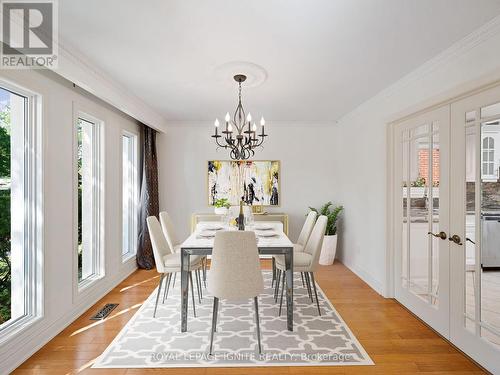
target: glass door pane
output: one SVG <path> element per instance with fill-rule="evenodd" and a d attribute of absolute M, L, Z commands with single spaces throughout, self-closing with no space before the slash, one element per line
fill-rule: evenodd
<path fill-rule="evenodd" d="M 410 279 L 409 288 L 415 295 L 427 301 L 429 297 L 429 257 L 431 242 L 428 233 L 430 229 L 429 181 L 429 162 L 430 140 L 429 125 L 425 124 L 415 128 L 411 133 L 415 136 L 410 141 L 409 157 L 410 163 L 410 179 L 409 183 L 410 189 L 409 205 L 410 209 L 409 215 L 410 219 L 409 234 L 410 241 L 409 252 L 410 259 L 409 270 Z"/>
<path fill-rule="evenodd" d="M 482 163 L 486 170 L 481 177 L 481 192 L 480 196 L 481 208 L 480 216 L 481 220 L 480 273 L 480 282 L 477 287 L 480 298 L 480 316 L 481 336 L 496 345 L 500 345 L 500 185 L 498 172 L 500 161 L 500 118 L 499 114 L 500 104 L 489 105 L 489 110 L 482 109 L 481 113 L 499 116 L 496 118 L 481 122 L 481 141 L 483 158 Z"/>
<path fill-rule="evenodd" d="M 475 115 L 475 111 L 469 113 L 467 117 L 469 121 L 465 130 L 465 194 L 465 233 L 466 239 L 465 244 L 465 254 L 464 261 L 462 265 L 464 274 L 465 282 L 464 311 L 465 323 L 468 330 L 475 331 L 475 292 L 476 276 L 475 272 L 476 256 L 476 223 L 477 219 L 476 212 L 476 182 L 477 149 L 476 144 L 477 140 L 476 136 Z"/>
<path fill-rule="evenodd" d="M 439 193 L 440 189 L 440 171 L 441 167 L 440 158 L 440 140 L 439 142 L 438 124 L 434 122 L 431 141 L 431 145 L 429 165 L 429 179 L 430 183 L 429 192 L 430 215 L 432 220 L 431 231 L 433 233 L 439 233 L 441 230 L 439 207 L 440 199 Z M 431 282 L 431 287 L 429 291 L 431 299 L 431 303 L 434 305 L 438 304 L 439 284 L 439 250 L 441 238 L 430 236 L 431 240 L 429 270 Z"/>
<path fill-rule="evenodd" d="M 404 289 L 408 288 L 409 277 L 408 273 L 409 269 L 409 259 L 408 255 L 409 251 L 409 227 L 410 223 L 409 218 L 409 208 L 408 210 L 410 192 L 408 168 L 409 166 L 409 134 L 408 130 L 403 131 L 402 152 L 402 177 L 401 181 L 402 193 L 401 195 L 402 199 L 402 225 L 401 258 L 401 285 Z"/>
<path fill-rule="evenodd" d="M 403 252 L 403 276 L 409 275 L 408 287 L 415 295 L 432 304 L 438 304 L 437 294 L 439 289 L 439 243 L 440 239 L 429 235 L 429 233 L 440 233 L 439 212 L 440 158 L 439 149 L 439 130 L 437 122 L 418 126 L 412 130 L 410 140 L 403 143 L 403 174 L 407 180 L 403 181 L 404 197 L 403 204 L 410 206 L 407 214 L 404 206 L 403 242 L 402 246 Z"/>

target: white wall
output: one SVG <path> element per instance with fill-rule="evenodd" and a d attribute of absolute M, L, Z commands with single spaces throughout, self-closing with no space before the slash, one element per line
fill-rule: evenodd
<path fill-rule="evenodd" d="M 135 259 L 122 264 L 121 249 L 121 145 L 121 135 L 122 129 L 138 133 L 138 126 L 134 120 L 75 87 L 67 81 L 50 72 L 9 70 L 0 72 L 0 79 L 5 80 L 41 95 L 43 119 L 43 189 L 44 193 L 43 206 L 43 317 L 27 329 L 2 345 L 0 352 L 0 373 L 8 373 L 85 311 L 136 268 Z M 73 134 L 73 108 L 79 108 L 96 117 L 104 122 L 105 184 L 104 210 L 105 214 L 105 277 L 94 284 L 81 294 L 74 294 L 75 277 L 74 270 L 75 249 L 73 245 Z"/>
<path fill-rule="evenodd" d="M 254 160 L 273 159 L 281 161 L 281 207 L 266 209 L 275 212 L 284 212 L 290 215 L 290 234 L 293 241 L 297 238 L 309 206 L 317 206 L 329 200 L 336 201 L 336 180 L 333 168 L 333 131 L 332 127 L 287 125 L 273 126 L 271 121 L 266 130 L 269 134 L 263 150 L 257 150 Z M 166 134 L 159 134 L 157 141 L 159 165 L 160 208 L 169 211 L 178 230 L 180 239 L 189 235 L 191 213 L 198 212 L 213 212 L 213 208 L 209 207 L 207 201 L 207 161 L 215 159 L 229 160 L 228 151 L 221 149 L 217 151 L 212 138 L 213 126 L 208 123 L 191 126 L 172 126 Z"/>
<path fill-rule="evenodd" d="M 500 20 L 497 18 L 447 50 L 377 95 L 340 120 L 335 128 L 334 134 L 335 144 L 335 178 L 337 186 L 337 197 L 345 206 L 343 226 L 343 237 L 339 244 L 339 258 L 381 294 L 389 295 L 387 276 L 390 270 L 386 265 L 386 252 L 387 246 L 386 229 L 387 201 L 386 197 L 387 179 L 387 124 L 402 116 L 496 80 L 500 79 Z"/>

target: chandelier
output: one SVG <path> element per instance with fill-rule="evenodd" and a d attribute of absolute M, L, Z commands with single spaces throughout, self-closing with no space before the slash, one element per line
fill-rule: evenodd
<path fill-rule="evenodd" d="M 230 157 L 234 160 L 245 160 L 255 155 L 255 149 L 263 144 L 264 140 L 267 135 L 264 130 L 265 122 L 263 116 L 260 121 L 261 129 L 260 134 L 257 134 L 257 125 L 253 122 L 251 114 L 246 115 L 241 102 L 242 94 L 241 96 L 242 83 L 246 80 L 246 76 L 242 74 L 234 75 L 234 80 L 238 83 L 239 89 L 239 99 L 232 121 L 228 112 L 225 117 L 225 130 L 221 131 L 222 135 L 219 134 L 219 130 L 220 124 L 217 118 L 214 123 L 215 127 L 215 133 L 211 137 L 215 139 L 216 145 L 222 148 L 230 149 Z"/>

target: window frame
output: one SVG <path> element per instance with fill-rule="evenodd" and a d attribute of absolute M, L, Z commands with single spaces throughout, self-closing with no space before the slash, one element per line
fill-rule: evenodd
<path fill-rule="evenodd" d="M 81 294 L 91 287 L 98 281 L 105 277 L 104 225 L 105 224 L 104 209 L 104 144 L 104 121 L 90 113 L 91 111 L 85 109 L 74 105 L 73 124 L 73 264 L 73 278 L 75 295 Z M 94 137 L 92 146 L 95 157 L 93 162 L 95 170 L 94 177 L 97 182 L 93 187 L 93 227 L 95 235 L 92 241 L 93 245 L 92 250 L 95 252 L 93 258 L 93 267 L 94 273 L 88 277 L 80 281 L 78 277 L 78 154 L 77 150 L 78 144 L 78 120 L 80 119 L 92 123 L 95 127 Z"/>
<path fill-rule="evenodd" d="M 495 168 L 495 138 L 491 134 L 485 133 L 487 134 L 483 134 L 481 141 L 481 178 L 487 181 L 494 180 L 498 178 Z M 485 166 L 488 172 L 489 172 L 491 166 L 492 173 L 483 173 Z M 494 159 L 490 160 L 490 153 L 493 153 L 493 158 Z M 486 140 L 488 147 L 484 148 L 484 143 Z M 484 157 L 485 153 L 487 153 L 488 157 L 486 161 Z M 492 147 L 489 146 L 491 141 Z"/>
<path fill-rule="evenodd" d="M 126 130 L 122 130 L 120 139 L 121 161 L 121 195 L 121 216 L 122 220 L 121 231 L 121 251 L 122 263 L 124 263 L 136 256 L 137 252 L 138 229 L 139 197 L 140 192 L 139 181 L 139 136 L 137 133 Z M 132 158 L 134 167 L 132 173 L 132 182 L 133 198 L 132 209 L 133 213 L 129 219 L 129 228 L 132 228 L 128 236 L 133 246 L 133 250 L 123 254 L 124 243 L 123 242 L 124 233 L 123 235 L 123 215 L 124 217 L 123 206 L 123 141 L 124 136 L 130 139 L 132 143 L 130 147 L 132 151 Z"/>
<path fill-rule="evenodd" d="M 43 120 L 42 103 L 42 95 L 6 80 L 0 78 L 0 86 L 4 89 L 18 95 L 26 98 L 25 115 L 23 134 L 24 144 L 24 179 L 23 183 L 24 197 L 24 230 L 23 235 L 24 241 L 24 254 L 26 258 L 24 263 L 25 275 L 25 283 L 24 287 L 25 295 L 25 315 L 5 322 L 0 330 L 0 344 L 7 342 L 19 333 L 31 326 L 42 318 L 44 313 L 43 286 L 43 155 L 43 141 L 42 124 Z"/>

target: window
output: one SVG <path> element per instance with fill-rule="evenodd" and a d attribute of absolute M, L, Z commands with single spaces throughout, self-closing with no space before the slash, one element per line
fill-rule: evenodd
<path fill-rule="evenodd" d="M 493 137 L 484 137 L 482 143 L 483 141 L 482 154 L 482 173 L 483 177 L 495 177 L 494 162 L 494 152 L 495 154 L 494 148 L 495 146 Z"/>
<path fill-rule="evenodd" d="M 41 294 L 39 279 L 41 271 L 40 262 L 41 253 L 39 237 L 41 208 L 39 206 L 41 190 L 39 175 L 41 167 L 38 153 L 41 148 L 38 144 L 41 138 L 39 134 L 37 96 L 11 86 L 0 84 L 0 338 L 10 337 L 14 331 L 32 322 L 34 318 L 39 317 L 41 312 Z"/>
<path fill-rule="evenodd" d="M 137 215 L 138 193 L 137 162 L 137 136 L 127 132 L 122 135 L 122 252 L 123 260 L 127 260 L 136 253 L 137 235 Z"/>
<path fill-rule="evenodd" d="M 100 134 L 101 122 L 81 113 L 76 122 L 77 148 L 76 152 L 77 180 L 77 229 L 77 236 L 78 278 L 79 286 L 81 287 L 102 276 L 101 229 L 101 198 L 102 184 L 101 179 Z"/>

